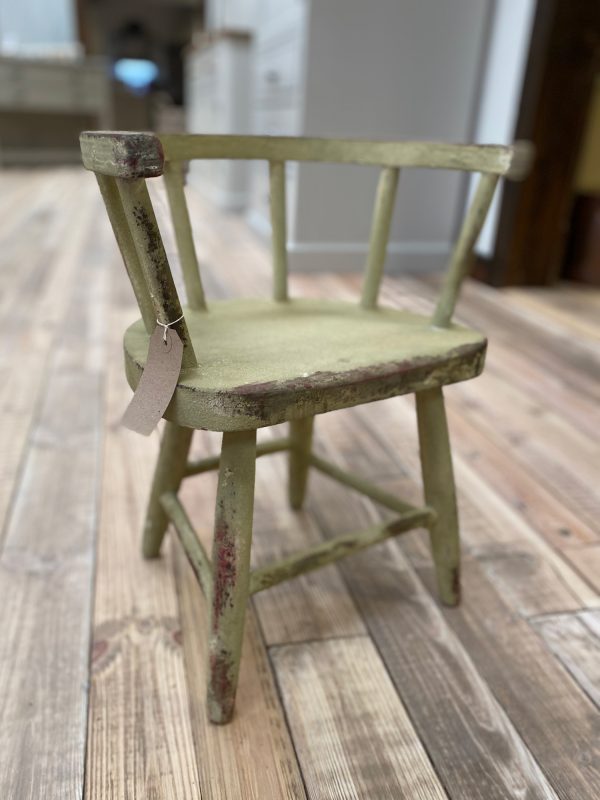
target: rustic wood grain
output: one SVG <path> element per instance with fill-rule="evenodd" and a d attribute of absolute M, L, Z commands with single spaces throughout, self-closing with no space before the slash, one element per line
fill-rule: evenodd
<path fill-rule="evenodd" d="M 466 651 L 445 623 L 437 604 L 425 590 L 396 544 L 378 547 L 340 563 L 340 567 L 374 642 L 422 740 L 437 772 L 450 796 L 476 798 L 504 798 L 522 795 L 534 798 L 556 797 L 542 772 L 503 710 L 477 671 Z M 328 535 L 334 525 L 343 525 L 369 515 L 357 502 L 343 501 L 336 486 L 325 486 L 315 480 L 314 498 L 310 508 Z"/>
<path fill-rule="evenodd" d="M 175 549 L 182 630 L 190 698 L 189 714 L 191 720 L 202 796 L 215 800 L 228 800 L 240 797 L 249 800 L 305 800 L 306 796 L 299 768 L 270 670 L 264 645 L 252 609 L 247 612 L 239 683 L 234 717 L 228 725 L 211 725 L 208 721 L 206 698 L 208 611 L 204 597 L 179 545 Z"/>
<path fill-rule="evenodd" d="M 5 519 L 23 460 L 29 432 L 47 380 L 51 354 L 59 331 L 64 330 L 64 318 L 76 283 L 74 279 L 83 262 L 84 247 L 89 238 L 89 224 L 95 211 L 93 180 L 83 182 L 71 173 L 54 175 L 43 170 L 42 175 L 50 182 L 49 190 L 40 191 L 40 197 L 31 203 L 31 214 L 27 211 L 30 203 L 20 204 L 16 201 L 10 211 L 20 215 L 1 238 L 8 246 L 0 249 L 5 260 L 1 267 L 6 289 L 0 298 L 0 369 L 3 379 L 0 385 L 0 440 L 2 444 L 2 457 L 0 461 L 0 520 Z M 85 258 L 86 265 L 96 256 L 90 252 Z M 74 230 L 73 236 L 65 236 L 71 223 Z M 35 182 L 29 189 L 30 195 L 37 186 Z"/>
<path fill-rule="evenodd" d="M 568 548 L 563 551 L 564 556 L 596 591 L 600 594 L 600 545 L 592 545 L 584 548 Z"/>
<path fill-rule="evenodd" d="M 119 333 L 132 311 L 118 307 L 111 316 L 110 368 L 108 379 L 108 402 L 105 417 L 106 434 L 103 487 L 101 505 L 94 617 L 86 791 L 86 798 L 129 797 L 181 798 L 198 796 L 198 777 L 191 733 L 188 692 L 185 678 L 179 617 L 172 562 L 168 555 L 159 560 L 145 561 L 141 555 L 141 536 L 146 499 L 158 446 L 157 435 L 147 440 L 118 425 L 130 393 L 121 371 Z"/>
<path fill-rule="evenodd" d="M 540 617 L 532 620 L 533 627 L 540 633 L 547 645 L 598 707 L 600 707 L 600 611 L 586 611 L 578 614 L 569 614 Z"/>
<path fill-rule="evenodd" d="M 344 800 L 366 798 L 409 798 L 416 800 L 440 800 L 447 796 L 435 772 L 371 640 L 365 636 L 277 647 L 272 652 L 272 658 L 309 795 L 320 800 Z"/>
<path fill-rule="evenodd" d="M 453 613 L 444 613 L 445 620 L 471 655 L 474 665 L 495 695 L 560 797 L 588 799 L 597 798 L 597 788 L 600 783 L 600 717 L 595 707 L 546 649 L 529 625 L 508 610 L 476 564 L 472 562 L 464 567 L 465 604 Z M 427 582 L 431 582 L 431 574 L 426 574 Z"/>
<path fill-rule="evenodd" d="M 0 421 L 0 517 L 6 520 L 6 548 L 0 560 L 0 607 L 4 636 L 0 643 L 1 797 L 82 797 L 87 667 L 96 483 L 99 473 L 98 418 L 104 368 L 110 368 L 110 403 L 104 416 L 105 444 L 85 791 L 88 798 L 306 798 L 305 788 L 264 647 L 269 642 L 283 689 L 309 797 L 321 797 L 316 775 L 327 774 L 332 796 L 369 796 L 360 787 L 405 781 L 433 787 L 431 766 L 451 798 L 559 797 L 564 800 L 595 797 L 598 726 L 598 610 L 600 596 L 596 474 L 597 433 L 600 423 L 597 343 L 599 293 L 563 287 L 555 294 L 497 292 L 467 281 L 458 316 L 491 335 L 485 376 L 448 391 L 463 542 L 466 596 L 461 608 L 444 618 L 427 591 L 432 565 L 425 531 L 414 531 L 398 542 L 276 587 L 255 597 L 248 620 L 238 713 L 229 729 L 209 729 L 204 711 L 203 648 L 204 602 L 170 533 L 163 558 L 150 565 L 139 557 L 141 525 L 157 444 L 119 430 L 116 425 L 130 395 L 122 375 L 120 334 L 136 314 L 92 177 L 75 170 L 18 171 L 3 174 L 0 196 L 0 266 L 6 291 L 0 295 Z M 315 452 L 416 504 L 422 501 L 413 404 L 401 398 L 317 418 Z M 284 454 L 258 461 L 253 562 L 256 566 L 327 537 L 377 522 L 386 513 L 320 474 L 310 474 L 305 512 L 288 510 Z M 208 297 L 268 295 L 272 279 L 268 251 L 239 217 L 222 215 L 188 191 L 195 243 Z M 439 286 L 434 280 L 386 276 L 380 294 L 382 303 L 430 314 Z M 359 301 L 361 275 L 290 275 L 290 295 Z M 183 498 L 205 544 L 210 544 L 214 503 L 214 474 L 186 480 Z M 397 769 L 410 750 L 393 748 L 400 730 L 388 720 L 401 703 L 431 763 L 410 758 L 407 776 Z M 217 453 L 221 437 L 196 433 L 195 456 Z M 148 181 L 161 226 L 168 210 L 160 181 Z M 162 231 L 178 285 L 182 285 L 169 224 Z M 369 701 L 390 703 L 373 722 Z M 340 656 L 346 682 L 338 681 L 332 658 Z M 381 675 L 381 656 L 401 701 Z M 288 435 L 285 425 L 258 438 Z M 375 671 L 362 670 L 358 651 Z M 107 277 L 116 282 L 107 301 Z M 326 693 L 321 708 L 310 699 Z M 370 761 L 383 767 L 373 776 Z"/>
<path fill-rule="evenodd" d="M 87 279 L 73 285 L 62 308 L 67 313 L 51 350 L 49 344 L 45 356 L 49 361 L 47 378 L 32 427 L 17 494 L 8 519 L 6 536 L 0 562 L 0 611 L 3 633 L 0 642 L 0 796 L 8 798 L 38 798 L 50 792 L 58 797 L 81 797 L 84 777 L 88 666 L 93 578 L 93 560 L 100 459 L 103 360 L 97 357 L 97 314 L 102 318 L 106 309 L 105 272 L 81 256 L 81 238 L 87 235 L 92 204 L 78 218 L 82 226 L 65 267 L 57 270 L 62 281 L 78 256 Z M 25 419 L 33 413 L 30 405 L 23 413 Z M 28 388 L 40 392 L 34 380 Z"/>
<path fill-rule="evenodd" d="M 517 611 L 526 616 L 564 610 L 573 610 L 585 605 L 594 607 L 600 603 L 598 593 L 545 542 L 520 514 L 498 495 L 494 486 L 483 479 L 478 468 L 459 456 L 453 458 L 459 494 L 459 516 L 463 551 L 480 559 L 490 577 Z M 364 450 L 361 463 L 367 475 L 369 454 L 373 451 L 375 463 L 379 463 L 381 451 L 394 452 L 396 442 L 402 442 L 398 476 L 378 480 L 383 487 L 414 503 L 421 502 L 422 491 L 420 484 L 418 455 L 413 404 L 403 399 L 378 403 L 375 414 L 367 407 L 325 417 L 321 421 L 321 443 L 330 457 L 340 459 L 350 468 L 354 468 L 353 451 L 348 447 L 357 418 L 371 437 L 370 448 Z M 401 546 L 416 565 L 431 564 L 429 545 L 425 537 L 417 533 L 402 539 Z"/>

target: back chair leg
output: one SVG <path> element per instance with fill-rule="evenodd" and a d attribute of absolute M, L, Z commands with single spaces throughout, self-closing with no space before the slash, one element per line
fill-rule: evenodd
<path fill-rule="evenodd" d="M 460 602 L 460 549 L 457 507 L 450 446 L 443 394 L 441 387 L 421 392 L 416 394 L 418 429 L 425 500 L 437 513 L 437 518 L 430 528 L 430 535 L 433 559 L 435 564 L 439 595 L 442 602 L 447 605 L 454 606 Z"/>
<path fill-rule="evenodd" d="M 299 510 L 303 504 L 306 490 L 309 468 L 309 458 L 311 453 L 314 416 L 302 419 L 290 421 L 290 433 L 291 447 L 289 455 L 289 502 L 292 509 Z"/>
<path fill-rule="evenodd" d="M 189 449 L 193 433 L 193 429 L 181 427 L 172 422 L 166 421 L 158 459 L 155 471 L 147 511 L 143 534 L 143 555 L 147 558 L 153 558 L 159 555 L 163 538 L 168 525 L 168 518 L 160 503 L 160 496 L 169 490 L 177 492 L 185 473 Z"/>
<path fill-rule="evenodd" d="M 249 575 L 254 495 L 256 444 L 256 430 L 224 433 L 223 438 L 219 474 L 212 559 L 213 569 L 213 586 L 210 613 L 208 691 L 208 713 L 211 721 L 220 724 L 227 723 L 232 716 L 237 686 L 245 617 L 249 588 Z"/>

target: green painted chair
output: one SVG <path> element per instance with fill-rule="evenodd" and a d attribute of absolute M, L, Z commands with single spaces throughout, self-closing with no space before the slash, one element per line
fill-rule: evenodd
<path fill-rule="evenodd" d="M 486 338 L 451 321 L 460 286 L 468 270 L 470 255 L 500 176 L 518 178 L 525 172 L 530 152 L 524 144 L 511 147 L 237 136 L 157 135 L 146 133 L 86 132 L 80 136 L 84 165 L 95 172 L 142 316 L 125 332 L 126 373 L 131 386 L 136 387 L 145 364 L 149 335 L 158 323 L 173 325 L 184 345 L 182 369 L 176 391 L 165 414 L 166 422 L 143 534 L 143 552 L 147 558 L 157 557 L 168 523 L 172 522 L 210 605 L 208 706 L 211 722 L 226 723 L 232 716 L 237 682 L 247 596 L 418 526 L 429 530 L 440 598 L 448 606 L 459 602 L 459 537 L 454 482 L 442 386 L 477 376 L 483 368 Z M 285 161 L 335 162 L 374 165 L 381 168 L 362 294 L 358 304 L 289 298 L 287 286 L 285 211 Z M 182 161 L 219 158 L 267 160 L 270 171 L 274 299 L 206 303 L 196 257 L 182 182 Z M 431 318 L 376 305 L 400 171 L 404 167 L 447 169 L 482 173 L 453 252 L 438 303 Z M 250 571 L 250 555 L 256 457 L 280 451 L 289 451 L 289 499 L 294 510 L 302 506 L 310 466 L 316 468 L 398 513 L 397 519 L 327 541 L 276 564 Z M 415 507 L 313 454 L 311 446 L 314 415 L 407 393 L 415 393 L 425 501 L 424 507 Z M 182 479 L 213 469 L 219 470 L 212 564 L 197 537 L 177 495 Z M 145 181 L 164 175 L 187 296 L 187 307 L 181 308 Z M 194 428 L 223 432 L 221 457 L 187 461 Z M 289 421 L 289 436 L 257 446 L 256 429 Z"/>

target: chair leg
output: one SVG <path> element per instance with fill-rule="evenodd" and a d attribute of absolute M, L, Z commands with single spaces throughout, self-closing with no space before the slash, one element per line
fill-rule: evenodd
<path fill-rule="evenodd" d="M 222 446 L 217 496 L 212 560 L 213 566 L 213 587 L 210 614 L 208 700 L 208 713 L 211 723 L 226 724 L 232 717 L 237 685 L 249 584 L 249 577 L 254 491 L 256 447 L 256 430 L 224 433 Z"/>
<path fill-rule="evenodd" d="M 144 557 L 153 558 L 159 555 L 163 538 L 168 525 L 168 518 L 160 503 L 160 496 L 167 491 L 177 491 L 185 474 L 188 453 L 193 433 L 193 429 L 181 427 L 171 422 L 167 421 L 165 425 L 145 519 L 142 548 Z"/>
<path fill-rule="evenodd" d="M 437 513 L 437 519 L 430 529 L 430 535 L 433 559 L 435 564 L 440 599 L 445 605 L 454 606 L 460 602 L 460 549 L 457 507 L 450 446 L 443 394 L 441 387 L 416 393 L 416 402 L 420 450 L 425 500 Z"/>
<path fill-rule="evenodd" d="M 303 419 L 295 420 L 290 422 L 290 432 L 291 448 L 289 454 L 289 502 L 292 509 L 297 510 L 301 509 L 305 497 L 309 468 L 309 457 L 311 452 L 314 417 L 308 417 Z"/>

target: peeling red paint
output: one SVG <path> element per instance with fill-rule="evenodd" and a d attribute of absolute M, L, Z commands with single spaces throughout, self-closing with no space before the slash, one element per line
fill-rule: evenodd
<path fill-rule="evenodd" d="M 213 565 L 214 577 L 213 605 L 212 626 L 214 633 L 218 630 L 222 614 L 229 602 L 230 590 L 235 584 L 237 576 L 236 549 L 228 525 L 221 519 L 217 517 L 215 528 L 215 539 L 216 561 Z"/>

